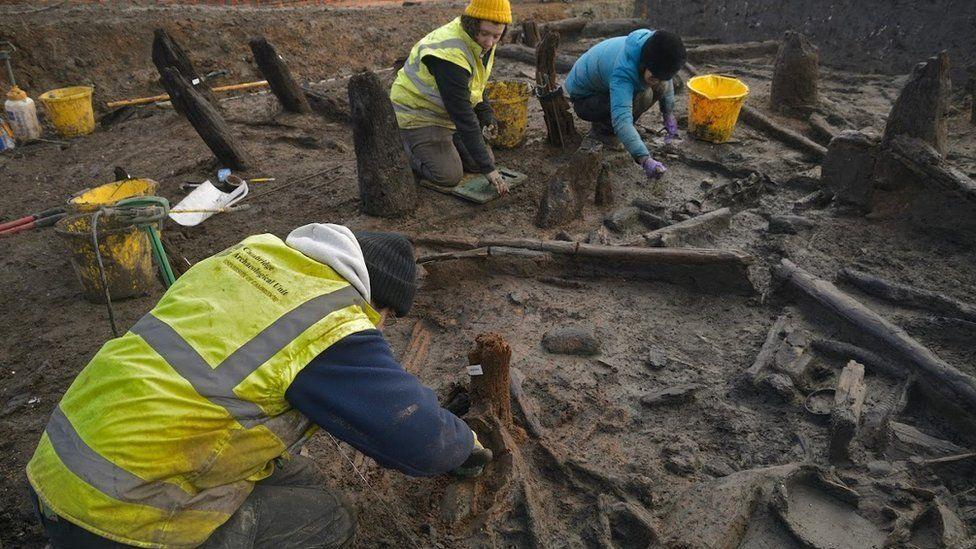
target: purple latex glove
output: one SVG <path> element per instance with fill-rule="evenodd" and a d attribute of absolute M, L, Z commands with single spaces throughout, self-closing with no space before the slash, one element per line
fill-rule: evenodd
<path fill-rule="evenodd" d="M 669 142 L 673 139 L 677 137 L 678 133 L 678 127 L 676 117 L 670 113 L 664 116 L 664 124 L 667 134 L 665 138 L 665 143 Z"/>
<path fill-rule="evenodd" d="M 645 174 L 648 179 L 657 179 L 664 175 L 667 170 L 665 166 L 661 163 L 648 156 L 641 161 L 641 166 Z"/>

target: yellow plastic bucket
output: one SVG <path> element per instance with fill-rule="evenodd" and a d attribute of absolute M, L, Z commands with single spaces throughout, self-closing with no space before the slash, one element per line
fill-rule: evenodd
<path fill-rule="evenodd" d="M 530 96 L 530 89 L 527 83 L 516 81 L 494 81 L 487 84 L 486 92 L 494 114 L 498 128 L 498 136 L 492 140 L 492 145 L 503 148 L 513 148 L 519 145 L 524 141 L 526 134 L 528 100 Z"/>
<path fill-rule="evenodd" d="M 132 225 L 120 225 L 109 216 L 100 216 L 98 222 L 98 246 L 109 294 L 112 300 L 147 294 L 153 288 L 154 276 L 151 247 L 147 236 L 142 230 Z M 83 295 L 87 300 L 98 303 L 104 303 L 105 297 L 92 236 L 93 212 L 65 217 L 56 223 L 55 231 L 68 247 L 72 266 L 83 289 Z"/>
<path fill-rule="evenodd" d="M 731 137 L 737 121 L 740 110 L 750 89 L 738 79 L 716 75 L 703 75 L 694 77 L 688 81 L 687 85 L 690 91 L 689 98 L 689 133 L 694 137 L 701 140 L 716 143 L 723 143 Z"/>
<path fill-rule="evenodd" d="M 44 105 L 49 118 L 57 131 L 63 137 L 73 137 L 91 134 L 95 128 L 95 124 L 92 103 L 92 87 L 84 86 L 76 86 L 51 90 L 40 95 L 39 99 Z"/>
<path fill-rule="evenodd" d="M 101 185 L 94 188 L 85 189 L 75 194 L 68 202 L 68 209 L 73 212 L 81 213 L 94 211 L 103 206 L 111 205 L 125 198 L 154 195 L 158 184 L 152 179 L 129 179 Z"/>

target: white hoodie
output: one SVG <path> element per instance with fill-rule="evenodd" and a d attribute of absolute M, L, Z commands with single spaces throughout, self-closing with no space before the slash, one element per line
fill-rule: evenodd
<path fill-rule="evenodd" d="M 294 229 L 285 240 L 285 244 L 314 260 L 329 266 L 350 283 L 363 297 L 366 301 L 370 303 L 370 281 L 361 247 L 352 232 L 344 225 L 313 223 Z"/>

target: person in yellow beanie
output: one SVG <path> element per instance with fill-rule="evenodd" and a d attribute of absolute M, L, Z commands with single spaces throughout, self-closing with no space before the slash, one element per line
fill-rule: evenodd
<path fill-rule="evenodd" d="M 512 20 L 510 0 L 472 0 L 461 16 L 431 32 L 414 45 L 406 62 L 392 85 L 391 98 L 406 152 L 416 175 L 439 186 L 450 187 L 456 186 L 466 172 L 484 174 L 501 195 L 509 190 L 494 164 L 494 157 L 488 142 L 497 132 L 493 112 L 484 92 L 493 65 L 495 45 L 501 40 Z"/>

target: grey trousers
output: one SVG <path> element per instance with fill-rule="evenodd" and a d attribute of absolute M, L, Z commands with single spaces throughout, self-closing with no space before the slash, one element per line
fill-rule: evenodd
<path fill-rule="evenodd" d="M 413 171 L 421 178 L 440 186 L 453 187 L 459 183 L 465 172 L 474 172 L 476 168 L 475 163 L 454 130 L 438 126 L 430 126 L 414 129 L 400 129 L 400 134 Z M 489 145 L 488 154 L 494 160 L 493 153 Z"/>
<path fill-rule="evenodd" d="M 355 536 L 356 514 L 354 509 L 339 492 L 328 487 L 327 481 L 311 459 L 299 455 L 288 461 L 283 461 L 271 476 L 257 483 L 252 492 L 231 518 L 217 529 L 201 547 L 208 548 L 270 548 L 274 549 L 339 548 L 350 545 Z M 41 509 L 35 494 L 31 488 L 30 494 L 33 499 L 38 517 L 55 549 L 127 548 L 131 546 L 108 540 Z"/>
<path fill-rule="evenodd" d="M 327 480 L 310 458 L 297 455 L 290 460 L 284 461 L 271 476 L 257 483 L 252 492 L 233 516 L 216 530 L 202 546 L 207 549 L 220 548 L 258 548 L 281 549 L 341 548 L 350 545 L 355 535 L 357 518 L 355 510 L 342 494 L 327 486 Z"/>

